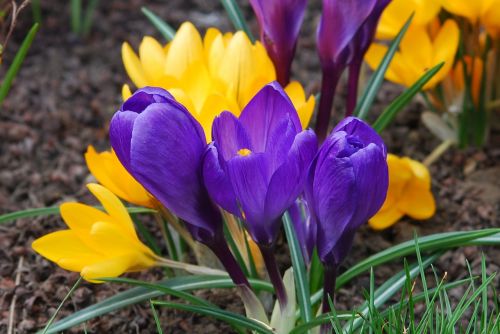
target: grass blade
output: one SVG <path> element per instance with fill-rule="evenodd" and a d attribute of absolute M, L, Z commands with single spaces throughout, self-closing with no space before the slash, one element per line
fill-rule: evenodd
<path fill-rule="evenodd" d="M 90 0 L 90 1 L 85 11 L 85 14 L 83 20 L 81 30 L 83 36 L 88 35 L 92 26 L 93 15 L 98 3 L 98 0 Z"/>
<path fill-rule="evenodd" d="M 66 295 L 61 302 L 52 316 L 47 323 L 42 333 L 43 334 L 47 333 L 48 330 L 51 325 L 55 319 L 60 310 L 67 300 L 72 294 L 76 289 L 82 281 L 82 277 L 80 277 Z"/>
<path fill-rule="evenodd" d="M 22 218 L 30 218 L 42 216 L 53 215 L 59 215 L 60 211 L 59 206 L 51 206 L 53 207 L 35 208 L 22 210 L 5 214 L 0 216 L 0 224 Z M 139 207 L 127 207 L 127 211 L 131 214 L 146 213 L 155 213 L 157 210 L 147 208 Z M 101 210 L 104 208 L 101 206 L 95 206 L 93 207 Z"/>
<path fill-rule="evenodd" d="M 87 321 L 94 318 L 122 308 L 149 300 L 164 295 L 164 292 L 141 286 L 117 294 L 113 296 L 79 311 L 75 312 L 54 324 L 50 327 L 47 333 L 57 333 Z M 234 285 L 230 278 L 226 277 L 194 275 L 192 276 L 181 276 L 154 283 L 156 289 L 159 285 L 168 289 L 179 291 L 191 291 L 201 289 L 224 288 L 233 288 Z M 272 284 L 260 280 L 250 279 L 250 283 L 256 291 L 264 291 L 273 292 Z M 119 278 L 124 283 L 126 283 L 123 278 Z"/>
<path fill-rule="evenodd" d="M 287 211 L 283 216 L 284 227 L 290 251 L 292 262 L 298 301 L 301 317 L 304 322 L 308 322 L 313 319 L 310 301 L 309 283 L 307 279 L 303 255 L 301 251 L 291 218 Z"/>
<path fill-rule="evenodd" d="M 163 334 L 160 321 L 156 310 L 152 301 L 150 299 L 150 305 L 153 315 L 154 319 L 157 329 L 158 334 Z"/>
<path fill-rule="evenodd" d="M 374 100 L 384 80 L 385 75 L 390 64 L 395 54 L 399 47 L 401 41 L 409 27 L 413 19 L 414 14 L 412 14 L 402 28 L 398 34 L 391 43 L 387 51 L 377 69 L 372 75 L 368 83 L 364 92 L 357 105 L 354 115 L 362 119 L 366 119 L 371 108 Z"/>
<path fill-rule="evenodd" d="M 143 13 L 149 20 L 153 25 L 162 35 L 169 43 L 175 36 L 176 31 L 167 23 L 154 13 L 146 7 L 142 7 L 141 10 Z"/>
<path fill-rule="evenodd" d="M 81 31 L 81 17 L 82 1 L 80 0 L 71 0 L 71 24 L 72 32 L 78 35 Z"/>
<path fill-rule="evenodd" d="M 238 327 L 243 327 L 247 329 L 258 333 L 267 334 L 273 334 L 272 328 L 269 327 L 263 323 L 247 318 L 239 314 L 219 309 L 215 309 L 210 307 L 198 306 L 176 303 L 160 301 L 152 301 L 152 304 L 169 308 L 191 312 L 200 314 L 208 316 L 217 319 L 221 320 L 233 326 Z"/>
<path fill-rule="evenodd" d="M 10 90 L 12 83 L 18 72 L 26 56 L 28 51 L 39 28 L 39 24 L 35 23 L 29 31 L 16 54 L 12 63 L 9 67 L 7 71 L 0 87 L 0 105 L 2 104 L 7 95 Z"/>
<path fill-rule="evenodd" d="M 242 12 L 235 0 L 220 0 L 225 9 L 230 19 L 234 26 L 238 30 L 243 30 L 254 44 L 255 39 L 243 17 Z"/>
<path fill-rule="evenodd" d="M 413 98 L 425 85 L 443 66 L 445 62 L 443 62 L 433 67 L 433 68 L 428 71 L 418 80 L 412 86 L 407 89 L 390 104 L 383 112 L 378 118 L 373 125 L 373 127 L 376 131 L 380 133 L 385 127 L 391 123 L 394 118 Z"/>

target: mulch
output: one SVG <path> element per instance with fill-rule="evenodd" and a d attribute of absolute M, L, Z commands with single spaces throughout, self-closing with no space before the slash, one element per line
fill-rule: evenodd
<path fill-rule="evenodd" d="M 15 84 L 0 111 L 0 214 L 22 209 L 57 205 L 72 200 L 95 203 L 84 186 L 93 179 L 85 165 L 83 154 L 90 143 L 103 150 L 108 147 L 107 130 L 110 118 L 121 102 L 120 91 L 122 84 L 128 80 L 121 61 L 120 50 L 122 42 L 128 40 L 136 48 L 144 34 L 162 39 L 140 11 L 141 6 L 146 6 L 175 26 L 186 20 L 192 20 L 201 30 L 214 25 L 226 31 L 232 28 L 218 1 L 191 0 L 149 1 L 100 1 L 90 36 L 83 39 L 70 32 L 69 1 L 58 0 L 43 4 L 43 23 Z M 436 215 L 428 221 L 418 222 L 405 218 L 392 228 L 382 232 L 375 232 L 364 226 L 357 235 L 352 252 L 344 265 L 349 266 L 368 256 L 393 245 L 413 238 L 414 230 L 420 235 L 449 231 L 468 230 L 499 226 L 500 208 L 500 135 L 495 131 L 490 139 L 491 147 L 482 149 L 449 150 L 430 168 L 438 207 Z M 79 276 L 62 270 L 33 253 L 30 247 L 32 241 L 48 232 L 63 228 L 64 224 L 57 217 L 31 218 L 0 225 L 0 332 L 6 334 L 9 318 L 13 317 L 14 333 L 32 333 L 42 328 Z M 439 143 L 419 121 L 419 114 L 426 108 L 418 99 L 405 110 L 385 132 L 384 137 L 391 152 L 422 160 Z M 145 302 L 87 322 L 84 326 L 88 333 L 154 333 L 156 329 L 149 305 Z M 321 82 L 315 48 L 314 33 L 319 13 L 319 1 L 311 1 L 292 71 L 310 92 L 316 93 Z M 491 247 L 467 247 L 446 253 L 438 262 L 437 269 L 441 276 L 446 272 L 449 281 L 468 276 L 466 259 L 475 271 L 480 267 L 480 253 L 485 251 L 488 273 L 498 272 L 500 265 L 500 251 Z M 211 333 L 230 332 L 230 328 L 221 322 L 184 312 L 159 309 L 162 324 L 167 333 Z M 83 283 L 61 311 L 59 318 L 81 309 L 127 288 L 116 284 L 95 285 Z M 363 275 L 338 292 L 336 303 L 339 310 L 348 310 L 364 301 L 360 290 L 369 286 L 369 275 Z M 29 7 L 21 14 L 20 21 L 5 56 L 2 74 L 32 22 Z M 242 306 L 232 291 L 205 291 L 200 294 L 227 309 L 242 312 Z M 380 93 L 372 114 L 373 119 L 402 89 L 388 83 Z M 401 262 L 377 267 L 375 271 L 377 285 L 382 283 L 402 268 Z M 161 279 L 163 273 L 157 269 L 127 276 L 151 281 Z M 280 239 L 280 264 L 283 270 L 291 264 L 285 245 Z M 335 106 L 338 111 L 343 109 L 343 90 L 341 86 Z M 458 298 L 464 289 L 456 289 L 451 292 Z M 82 332 L 84 327 L 78 326 L 68 332 Z M 257 31 L 256 23 L 252 18 L 252 28 Z M 247 16 L 251 18 L 250 10 L 245 6 Z"/>

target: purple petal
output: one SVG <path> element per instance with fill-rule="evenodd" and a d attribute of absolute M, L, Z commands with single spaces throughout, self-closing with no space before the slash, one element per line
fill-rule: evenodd
<path fill-rule="evenodd" d="M 115 113 L 111 120 L 109 132 L 111 145 L 113 149 L 117 155 L 119 159 L 126 169 L 130 172 L 130 148 L 133 129 L 134 123 L 138 115 L 136 112 L 129 111 L 119 112 L 121 111 Z"/>
<path fill-rule="evenodd" d="M 356 183 L 356 187 L 357 199 L 359 204 L 351 224 L 352 228 L 357 228 L 378 212 L 385 200 L 388 187 L 388 169 L 385 156 L 378 146 L 372 143 L 350 156 L 351 162 L 354 168 Z"/>
<path fill-rule="evenodd" d="M 322 63 L 329 62 L 336 63 L 341 53 L 345 51 L 347 47 L 356 34 L 358 30 L 373 10 L 378 0 L 323 0 L 323 10 L 317 33 L 318 49 Z"/>
<path fill-rule="evenodd" d="M 357 118 L 353 117 L 348 117 L 343 120 L 333 129 L 332 134 L 339 131 L 344 131 L 348 134 L 357 137 L 366 145 L 373 143 L 379 147 L 382 151 L 386 158 L 386 148 L 384 143 L 382 139 L 373 128 L 363 121 Z"/>
<path fill-rule="evenodd" d="M 258 243 L 267 245 L 272 243 L 276 234 L 265 215 L 265 199 L 270 177 L 269 172 L 267 157 L 262 153 L 252 153 L 247 156 L 237 156 L 227 162 L 227 168 L 231 183 L 238 203 L 243 213 L 242 215 L 247 223 L 247 228 L 253 239 Z"/>
<path fill-rule="evenodd" d="M 322 166 L 318 166 L 314 180 L 314 204 L 317 216 L 318 223 L 317 230 L 317 248 L 320 259 L 324 260 L 332 250 L 341 236 L 343 232 L 348 226 L 355 212 L 357 203 L 355 183 L 355 175 L 351 164 L 348 158 L 338 158 L 330 156 L 325 159 Z"/>
<path fill-rule="evenodd" d="M 260 38 L 275 66 L 277 71 L 278 81 L 284 85 L 288 83 L 289 77 L 289 73 L 295 50 L 301 24 L 304 16 L 307 0 L 250 0 L 250 2 L 259 22 L 260 30 Z"/>
<path fill-rule="evenodd" d="M 317 140 L 313 130 L 305 130 L 296 136 L 292 146 L 288 153 L 286 160 L 276 171 L 272 176 L 266 196 L 265 209 L 265 215 L 270 220 L 274 220 L 280 217 L 288 207 L 292 205 L 295 200 L 303 190 L 308 168 L 312 161 L 317 151 Z"/>
<path fill-rule="evenodd" d="M 276 81 L 263 87 L 251 100 L 243 110 L 241 115 L 240 120 L 248 133 L 252 142 L 255 152 L 263 152 L 267 150 L 269 145 L 273 144 L 270 140 L 270 135 L 274 133 L 275 128 L 279 126 L 283 119 L 290 117 L 295 129 L 296 133 L 300 132 L 302 128 L 297 113 L 290 100 L 279 84 Z"/>
<path fill-rule="evenodd" d="M 201 161 L 206 145 L 206 141 L 201 127 L 184 107 L 174 101 L 167 103 L 156 103 L 151 105 L 136 118 L 132 135 L 130 161 L 132 173 L 137 180 L 164 205 L 186 222 L 204 230 L 207 235 L 212 235 L 220 228 L 221 218 L 211 202 L 202 181 L 201 172 Z"/>
<path fill-rule="evenodd" d="M 248 135 L 246 131 L 238 119 L 231 112 L 224 111 L 217 117 L 215 119 L 212 125 L 212 136 L 217 146 L 217 151 L 221 154 L 223 159 L 226 161 L 235 156 L 240 149 L 248 149 L 254 151 Z"/>
<path fill-rule="evenodd" d="M 235 195 L 228 175 L 225 169 L 225 163 L 221 159 L 218 151 L 213 143 L 208 146 L 203 159 L 203 179 L 208 192 L 213 201 L 225 210 L 241 218 L 241 213 L 237 203 Z"/>
<path fill-rule="evenodd" d="M 156 87 L 143 87 L 135 92 L 131 97 L 124 102 L 120 109 L 122 111 L 133 111 L 139 113 L 143 111 L 147 106 L 153 103 L 159 103 L 174 99 L 172 95 L 164 89 Z"/>

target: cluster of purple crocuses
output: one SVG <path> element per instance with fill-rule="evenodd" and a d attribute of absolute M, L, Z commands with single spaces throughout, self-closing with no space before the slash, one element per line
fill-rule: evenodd
<path fill-rule="evenodd" d="M 350 249 L 356 229 L 378 211 L 384 201 L 388 185 L 388 175 L 385 146 L 376 132 L 361 120 L 350 116 L 339 123 L 318 149 L 318 142 L 314 131 L 302 129 L 297 113 L 279 83 L 273 82 L 263 87 L 243 110 L 239 118 L 224 110 L 213 122 L 211 140 L 208 145 L 202 127 L 190 113 L 166 91 L 160 88 L 146 87 L 135 92 L 113 116 L 110 127 L 110 138 L 112 146 L 123 165 L 146 189 L 168 209 L 184 221 L 193 238 L 209 247 L 218 257 L 236 284 L 250 285 L 229 249 L 223 235 L 223 221 L 220 208 L 240 218 L 252 238 L 260 248 L 265 264 L 281 305 L 285 304 L 287 297 L 274 256 L 275 243 L 280 230 L 282 215 L 290 209 L 305 258 L 309 258 L 314 246 L 325 268 L 325 296 L 333 294 L 336 269 Z"/>
<path fill-rule="evenodd" d="M 377 24 L 383 11 L 392 0 L 322 0 L 322 13 L 317 32 L 317 47 L 323 75 L 319 108 L 316 124 L 316 131 L 318 138 L 321 142 L 326 138 L 336 88 L 343 72 L 348 69 L 349 78 L 347 88 L 346 116 L 351 116 L 355 109 L 357 100 L 358 84 L 363 59 L 374 37 Z M 260 38 L 276 68 L 278 80 L 283 86 L 288 83 L 290 75 L 290 69 L 295 52 L 297 40 L 308 0 L 249 0 L 260 24 Z"/>

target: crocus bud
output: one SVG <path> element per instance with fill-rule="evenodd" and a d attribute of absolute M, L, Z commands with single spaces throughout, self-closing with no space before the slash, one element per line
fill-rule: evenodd
<path fill-rule="evenodd" d="M 236 284 L 249 284 L 231 254 L 223 237 L 222 218 L 220 213 L 209 197 L 203 182 L 201 173 L 202 157 L 207 145 L 203 129 L 183 105 L 179 103 L 166 91 L 160 88 L 147 87 L 139 90 L 127 100 L 112 118 L 110 126 L 110 137 L 112 146 L 121 162 L 138 182 L 161 203 L 184 221 L 194 239 L 208 246 L 219 258 Z"/>
<path fill-rule="evenodd" d="M 317 249 L 319 257 L 325 267 L 324 311 L 329 311 L 327 295 L 333 296 L 336 274 L 336 269 L 345 257 L 350 249 L 353 241 L 355 231 L 379 210 L 385 199 L 388 186 L 388 169 L 386 159 L 386 149 L 381 137 L 368 125 L 355 117 L 348 117 L 337 125 L 320 149 L 311 166 L 305 192 L 312 218 L 317 225 Z"/>
<path fill-rule="evenodd" d="M 260 27 L 260 38 L 274 64 L 276 69 L 278 82 L 283 86 L 288 85 L 290 78 L 290 70 L 296 47 L 299 32 L 304 16 L 307 0 L 250 0 L 251 5 L 257 17 Z"/>
<path fill-rule="evenodd" d="M 362 59 L 366 51 L 366 47 L 373 38 L 375 28 L 382 11 L 390 0 L 323 0 L 323 10 L 317 33 L 317 44 L 323 75 L 320 103 L 316 129 L 319 139 L 323 140 L 326 136 L 330 119 L 330 114 L 336 87 L 343 71 L 354 60 Z M 353 111 L 348 109 L 348 114 Z"/>

